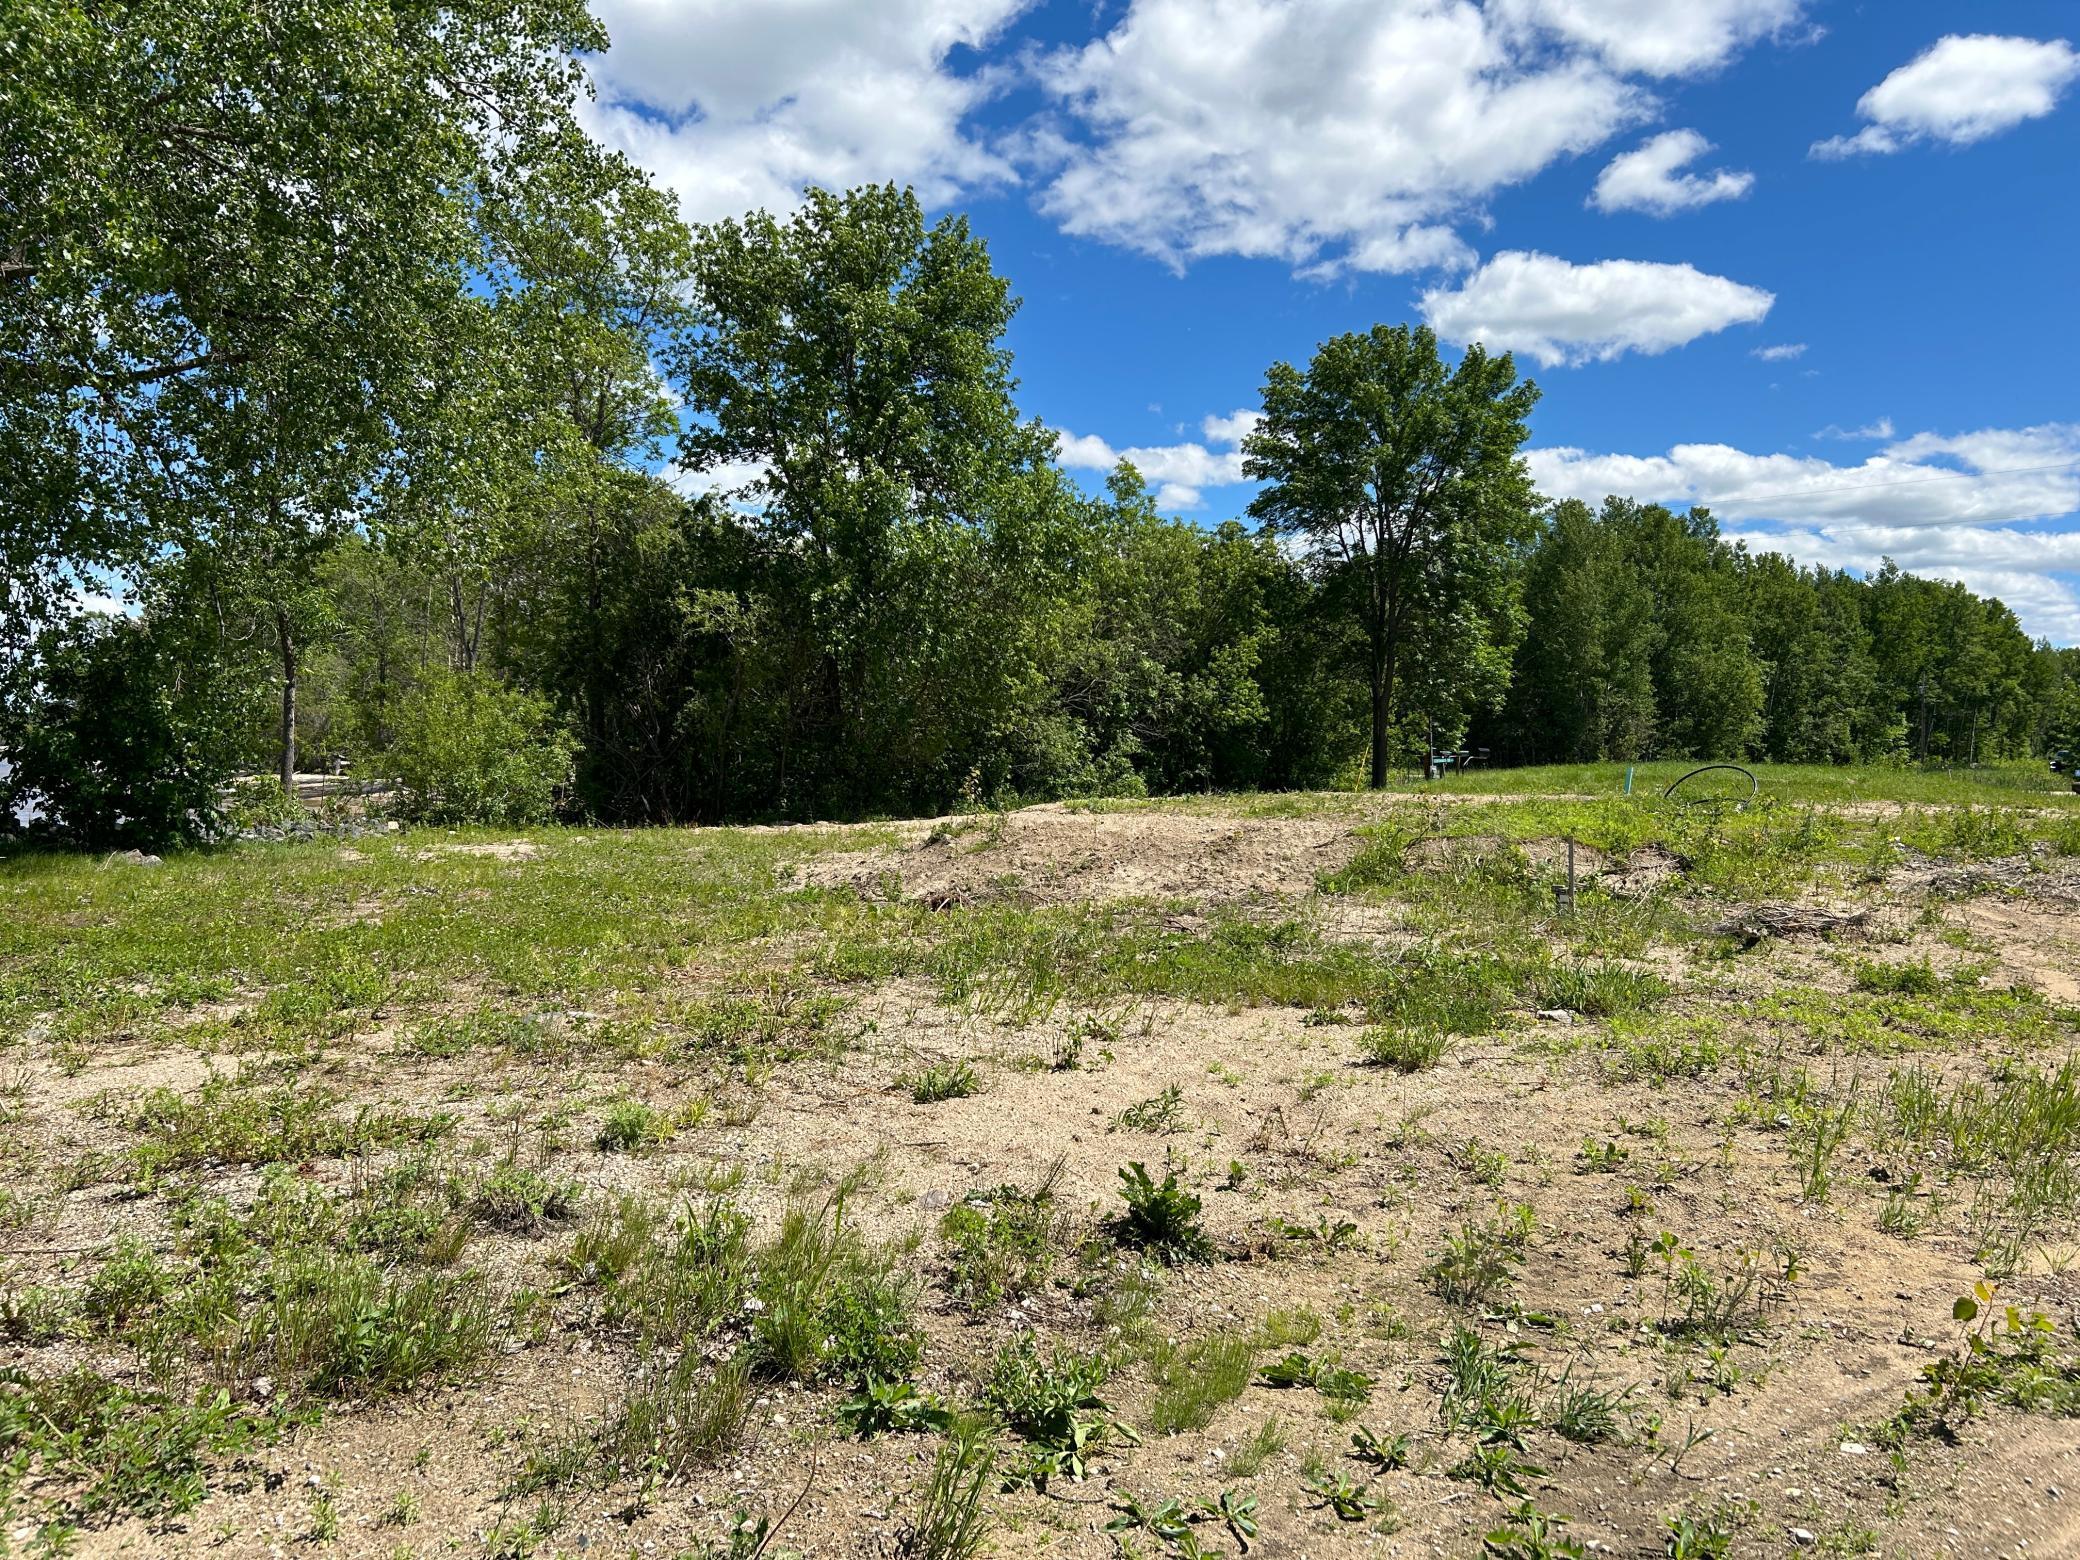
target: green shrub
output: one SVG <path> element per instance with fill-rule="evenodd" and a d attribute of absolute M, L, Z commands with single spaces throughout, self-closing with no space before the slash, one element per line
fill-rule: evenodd
<path fill-rule="evenodd" d="M 128 618 L 86 613 L 39 635 L 20 664 L 3 668 L 24 694 L 0 700 L 0 838 L 20 833 L 91 849 L 154 849 L 208 838 L 218 829 L 217 788 L 231 770 L 236 749 L 239 691 L 212 660 L 172 642 L 168 630 Z"/>
<path fill-rule="evenodd" d="M 400 786 L 396 809 L 402 817 L 428 823 L 520 825 L 544 822 L 552 816 L 557 789 L 570 781 L 573 747 L 570 737 L 556 726 L 544 701 L 501 685 L 482 675 L 436 671 L 430 673 L 397 704 L 391 745 L 377 762 Z"/>
<path fill-rule="evenodd" d="M 1174 1171 L 1159 1185 L 1153 1182 L 1142 1162 L 1134 1162 L 1118 1170 L 1127 1207 L 1114 1223 L 1121 1240 L 1150 1250 L 1167 1263 L 1210 1261 L 1213 1244 L 1197 1223 L 1202 1204 L 1199 1197 L 1180 1188 Z"/>

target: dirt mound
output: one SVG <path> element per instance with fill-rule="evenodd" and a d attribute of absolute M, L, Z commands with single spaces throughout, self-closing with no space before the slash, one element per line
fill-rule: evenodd
<path fill-rule="evenodd" d="M 993 817 L 937 820 L 897 848 L 823 854 L 805 863 L 797 873 L 797 886 L 849 888 L 868 898 L 901 899 L 942 906 L 1000 901 L 1041 904 L 1137 898 L 1224 902 L 1309 893 L 1320 875 L 1347 865 L 1363 843 L 1348 824 L 1328 819 L 1200 817 L 1165 811 L 1089 813 L 1044 806 Z"/>

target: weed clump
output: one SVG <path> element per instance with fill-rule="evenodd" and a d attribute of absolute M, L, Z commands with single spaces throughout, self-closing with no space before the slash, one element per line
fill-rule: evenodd
<path fill-rule="evenodd" d="M 1408 1073 L 1430 1070 L 1438 1064 L 1450 1043 L 1449 1035 L 1434 1029 L 1369 1026 L 1360 1033 L 1358 1043 L 1366 1062 Z"/>
<path fill-rule="evenodd" d="M 1121 1241 L 1146 1249 L 1168 1264 L 1211 1261 L 1213 1244 L 1198 1223 L 1202 1199 L 1178 1186 L 1175 1172 L 1167 1173 L 1163 1183 L 1155 1183 L 1143 1164 L 1137 1161 L 1119 1169 L 1126 1209 L 1113 1223 Z"/>
<path fill-rule="evenodd" d="M 948 1250 L 948 1290 L 957 1302 L 977 1312 L 1007 1299 L 1022 1299 L 1044 1284 L 1055 1260 L 1064 1221 L 1054 1197 L 1065 1160 L 1058 1158 L 1034 1187 L 1028 1189 L 1007 1185 L 972 1194 L 947 1212 L 940 1228 Z"/>

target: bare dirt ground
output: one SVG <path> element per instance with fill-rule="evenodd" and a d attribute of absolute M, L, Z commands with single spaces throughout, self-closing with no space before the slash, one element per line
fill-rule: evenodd
<path fill-rule="evenodd" d="M 192 1100 L 213 1077 L 324 1088 L 339 1108 L 444 1112 L 461 1159 L 506 1156 L 582 1189 L 572 1221 L 472 1230 L 462 1262 L 489 1293 L 529 1296 L 482 1363 L 447 1382 L 375 1401 L 348 1392 L 276 1441 L 211 1460 L 205 1495 L 187 1511 L 90 1520 L 63 1541 L 76 1555 L 726 1555 L 732 1512 L 765 1514 L 770 1556 L 900 1555 L 940 1438 L 908 1432 L 853 1439 L 834 1423 L 845 1386 L 760 1379 L 740 1443 L 643 1488 L 610 1470 L 543 1494 L 520 1481 L 529 1455 L 602 1421 L 628 1387 L 630 1354 L 564 1260 L 579 1220 L 632 1193 L 670 1202 L 725 1169 L 756 1232 L 864 1165 L 847 1210 L 871 1241 L 903 1244 L 924 1338 L 915 1384 L 952 1404 L 973 1404 L 993 1355 L 1022 1334 L 1111 1360 L 1105 1414 L 1140 1433 L 1100 1436 L 1081 1476 L 987 1494 L 994 1554 L 1014 1556 L 1241 1554 L 1241 1535 L 1211 1515 L 1170 1532 L 1132 1512 L 1254 1497 L 1253 1556 L 1474 1556 L 1528 1504 L 1590 1554 L 2080 1555 L 2080 1438 L 2072 1421 L 1988 1397 L 1939 1433 L 1887 1433 L 1928 1367 L 1965 1349 L 1952 1305 L 1984 1280 L 2072 1348 L 2080 1287 L 2072 1276 L 2071 1144 L 2060 1206 L 2039 1209 L 2005 1269 L 1987 1258 L 2008 1190 L 1989 1168 L 1959 1168 L 1951 1137 L 1894 1130 L 1903 1074 L 1942 1090 L 1994 1087 L 2015 1068 L 2056 1072 L 2080 1034 L 2080 922 L 2068 863 L 2009 873 L 1931 861 L 1875 882 L 1846 871 L 1773 898 L 1871 913 L 1847 939 L 1767 939 L 1740 953 L 1709 933 L 1738 902 L 1692 879 L 1673 848 L 1576 849 L 1600 944 L 1550 911 L 1566 848 L 1558 838 L 1418 837 L 1372 890 L 1319 891 L 1366 850 L 1365 817 L 1055 808 L 818 834 L 778 871 L 776 892 L 935 915 L 1145 905 L 1164 947 L 1275 919 L 1345 955 L 1389 961 L 1455 947 L 1438 929 L 1496 913 L 1498 860 L 1528 888 L 1483 953 L 1547 952 L 1665 981 L 1666 995 L 1636 1013 L 1516 995 L 1420 1071 L 1367 1063 L 1368 999 L 1291 1005 L 1242 989 L 1196 1001 L 1147 989 L 1068 988 L 1037 1004 L 978 1001 L 927 968 L 819 975 L 799 929 L 733 950 L 701 945 L 624 990 L 510 1001 L 555 1042 L 438 1052 L 412 1035 L 480 1007 L 497 983 L 466 980 L 352 1014 L 345 1030 L 291 1058 L 247 1052 L 238 1025 L 268 997 L 264 984 L 172 1020 L 51 1039 L 27 1028 L 0 1055 L 15 1109 L 8 1177 L 34 1214 L 0 1237 L 0 1293 L 82 1284 L 121 1234 L 168 1253 L 180 1244 L 169 1196 L 113 1169 L 139 1137 L 108 1105 L 164 1088 Z M 683 1045 L 596 1047 L 600 1027 L 743 993 L 776 968 L 795 971 L 784 1002 L 832 1001 L 834 1042 L 746 1068 Z M 945 1212 L 976 1193 L 1050 1179 L 1061 1218 L 1050 1274 L 1029 1296 L 969 1310 L 950 1298 Z M 1257 1341 L 1248 1380 L 1191 1429 L 1151 1431 L 1165 1342 L 1267 1337 L 1305 1317 L 1310 1357 L 1370 1378 L 1362 1401 L 1265 1377 L 1291 1344 Z M 1142 1268 L 1143 1308 L 1120 1305 L 1120 1167 L 1138 1161 L 1194 1193 L 1213 1260 Z M 327 871 L 358 872 L 386 852 L 483 876 L 453 895 L 507 893 L 571 848 L 555 837 L 454 843 L 406 838 L 333 852 Z M 0 1328 L 0 1370 L 41 1379 L 84 1365 L 128 1379 L 139 1367 L 106 1333 Z M 1482 1341 L 1530 1412 L 1521 1426 L 1453 1414 L 1448 1339 L 1462 1328 Z M 1478 1295 L 1446 1293 L 1438 1257 L 1522 1205 L 1530 1227 Z M 44 1469 L 16 1488 L 0 1552 L 30 1554 L 52 1540 L 38 1504 L 64 1483 Z M 607 1112 L 632 1099 L 685 1125 L 639 1152 L 598 1146 Z M 329 1195 L 351 1197 L 383 1157 L 313 1153 L 294 1173 Z M 341 892 L 352 929 L 368 934 L 408 901 L 379 885 Z M 191 1174 L 238 1208 L 262 1182 L 257 1165 L 207 1162 Z M 1382 1468 L 1350 1455 L 1356 1431 L 1409 1436 L 1403 1466 Z M 1938 984 L 1902 995 L 1875 991 L 1864 965 L 1924 966 Z M 974 1092 L 921 1103 L 919 1074 L 966 1065 Z M 1852 1108 L 1815 1184 L 1815 1137 L 1844 1100 Z M 1605 1399 L 1604 1423 L 1561 1411 L 1578 1388 Z M 1483 1445 L 1503 1448 L 1501 1482 L 1465 1471 Z M 1694 1325 L 1698 1287 L 1727 1305 L 1723 1321 Z M 1721 1547 L 1673 1548 L 1686 1516 Z"/>

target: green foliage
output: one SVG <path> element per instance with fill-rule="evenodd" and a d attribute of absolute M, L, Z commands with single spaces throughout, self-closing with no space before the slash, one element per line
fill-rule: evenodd
<path fill-rule="evenodd" d="M 837 1413 L 838 1424 L 850 1434 L 866 1439 L 880 1433 L 951 1430 L 955 1417 L 934 1397 L 908 1382 L 884 1382 L 869 1372 L 859 1392 L 839 1406 Z"/>
<path fill-rule="evenodd" d="M 1034 1336 L 1027 1331 L 998 1351 L 981 1385 L 984 1404 L 997 1423 L 1021 1435 L 1028 1443 L 1024 1455 L 1006 1471 L 1007 1487 L 1029 1484 L 1042 1491 L 1057 1474 L 1082 1479 L 1088 1457 L 1107 1441 L 1133 1440 L 1132 1431 L 1112 1418 L 1110 1407 L 1098 1393 L 1111 1372 L 1101 1357 L 1054 1351 L 1043 1360 Z"/>
<path fill-rule="evenodd" d="M 1477 344 L 1448 369 L 1429 328 L 1379 327 L 1339 336 L 1321 345 L 1305 371 L 1277 362 L 1266 375 L 1263 419 L 1244 443 L 1246 475 L 1265 484 L 1250 509 L 1275 532 L 1303 540 L 1339 610 L 1357 621 L 1363 644 L 1353 667 L 1369 692 L 1372 785 L 1385 783 L 1395 720 L 1405 707 L 1449 730 L 1461 729 L 1470 711 L 1497 698 L 1506 684 L 1508 646 L 1515 627 L 1515 586 L 1507 560 L 1531 534 L 1531 487 L 1519 455 L 1538 390 L 1518 377 L 1511 357 L 1490 358 Z"/>
<path fill-rule="evenodd" d="M 973 1064 L 964 1059 L 931 1065 L 905 1080 L 914 1101 L 920 1104 L 929 1104 L 951 1099 L 965 1098 L 979 1092 L 980 1086 Z"/>
<path fill-rule="evenodd" d="M 1520 1205 L 1499 1205 L 1494 1220 L 1465 1222 L 1456 1236 L 1447 1236 L 1442 1250 L 1434 1255 L 1423 1275 L 1443 1299 L 1457 1304 L 1476 1305 L 1513 1279 L 1536 1223 L 1531 1208 Z"/>
<path fill-rule="evenodd" d="M 91 1521 L 129 1515 L 169 1518 L 192 1510 L 207 1495 L 206 1469 L 211 1458 L 241 1453 L 272 1441 L 282 1428 L 281 1417 L 234 1405 L 224 1389 L 208 1389 L 192 1401 L 154 1390 L 138 1391 L 83 1368 L 37 1383 L 11 1373 L 0 1376 L 0 1447 L 39 1459 L 48 1473 L 77 1483 L 77 1491 L 60 1508 L 76 1519 Z"/>
<path fill-rule="evenodd" d="M 545 700 L 500 686 L 483 675 L 430 672 L 396 707 L 391 743 L 379 760 L 400 784 L 399 815 L 426 823 L 475 823 L 511 826 L 545 821 L 553 811 L 557 790 L 570 779 L 571 742 L 552 722 Z"/>
<path fill-rule="evenodd" d="M 1148 1426 L 1157 1434 L 1168 1434 L 1206 1427 L 1221 1406 L 1239 1396 L 1249 1383 L 1254 1352 L 1253 1339 L 1233 1334 L 1218 1334 L 1183 1345 L 1163 1341 L 1152 1353 L 1149 1364 L 1157 1392 L 1149 1411 Z"/>
<path fill-rule="evenodd" d="M 980 1310 L 1006 1299 L 1022 1299 L 1038 1290 L 1054 1264 L 1063 1220 L 1054 1196 L 1064 1160 L 1058 1159 L 1031 1190 L 1005 1185 L 986 1193 L 974 1193 L 947 1211 L 941 1226 L 949 1257 L 949 1290 L 955 1299 L 972 1310 Z"/>
<path fill-rule="evenodd" d="M 773 1243 L 758 1255 L 754 1295 L 760 1303 L 752 1324 L 753 1360 L 762 1372 L 789 1380 L 831 1380 L 859 1384 L 872 1376 L 893 1382 L 907 1378 L 919 1359 L 923 1340 L 914 1315 L 916 1282 L 899 1264 L 899 1252 L 870 1248 L 846 1222 L 843 1188 L 820 1207 L 797 1203 L 788 1209 Z"/>
<path fill-rule="evenodd" d="M 0 677 L 17 679 L 24 691 L 13 699 L 0 690 L 0 839 L 21 833 L 88 849 L 157 849 L 209 839 L 219 825 L 217 786 L 232 765 L 235 738 L 230 692 L 210 666 L 184 666 L 182 651 L 168 631 L 119 617 L 85 614 L 38 637 L 23 663 L 10 667 L 0 658 Z"/>
<path fill-rule="evenodd" d="M 1567 1518 L 1541 1511 L 1527 1498 L 1509 1511 L 1505 1525 L 1486 1534 L 1483 1541 L 1483 1554 L 1499 1560 L 1584 1560 L 1587 1552 L 1579 1541 L 1566 1538 L 1561 1531 L 1568 1522 Z"/>
<path fill-rule="evenodd" d="M 1276 1388 L 1311 1387 L 1334 1402 L 1359 1403 L 1369 1399 L 1374 1384 L 1371 1378 L 1360 1372 L 1340 1366 L 1331 1358 L 1317 1358 L 1295 1349 L 1261 1371 L 1260 1378 L 1264 1384 Z"/>
<path fill-rule="evenodd" d="M 1367 1062 L 1407 1073 L 1422 1071 L 1435 1067 L 1450 1043 L 1450 1037 L 1439 1031 L 1423 1029 L 1407 1029 L 1370 1026 L 1360 1034 L 1358 1042 Z"/>
<path fill-rule="evenodd" d="M 1161 1184 L 1154 1183 L 1142 1162 L 1133 1162 L 1119 1170 L 1126 1210 L 1114 1223 L 1123 1241 L 1146 1248 L 1168 1263 L 1209 1262 L 1213 1253 L 1212 1243 L 1197 1221 L 1202 1205 L 1200 1197 L 1179 1187 L 1175 1173 L 1168 1173 Z"/>
<path fill-rule="evenodd" d="M 612 1464 L 674 1477 L 712 1465 L 738 1449 L 745 1436 L 753 1392 L 749 1362 L 741 1352 L 718 1365 L 709 1366 L 697 1342 L 640 1366 L 623 1400 L 600 1434 L 599 1451 Z"/>
<path fill-rule="evenodd" d="M 897 1550 L 904 1560 L 976 1560 L 988 1543 L 991 1523 L 982 1505 L 995 1462 L 995 1449 L 978 1426 L 956 1427 L 936 1455 L 914 1517 L 908 1518 L 898 1533 Z"/>

